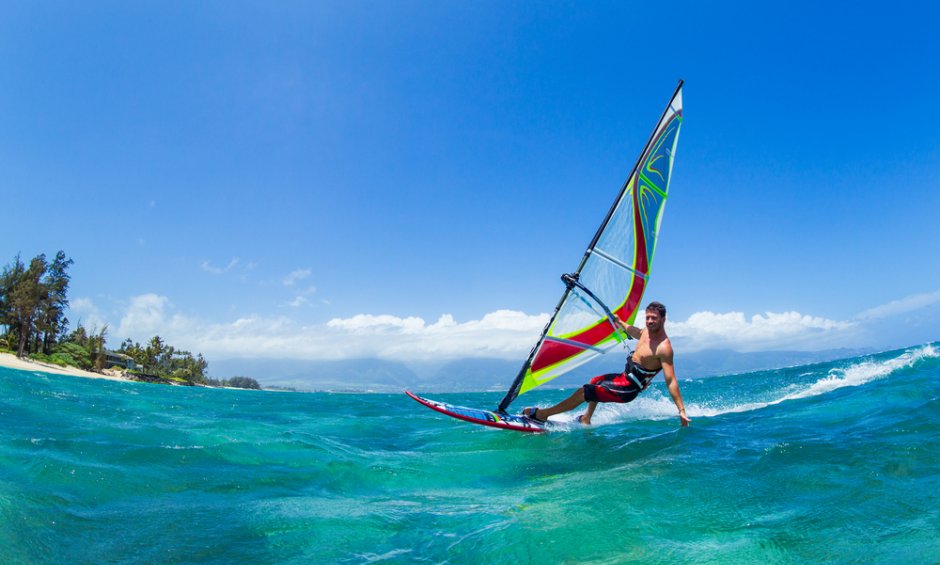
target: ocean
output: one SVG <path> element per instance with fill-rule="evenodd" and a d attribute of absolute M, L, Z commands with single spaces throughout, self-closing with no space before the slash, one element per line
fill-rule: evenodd
<path fill-rule="evenodd" d="M 692 425 L 681 429 L 661 378 L 631 405 L 601 405 L 590 429 L 570 422 L 549 434 L 523 434 L 470 425 L 433 412 L 401 394 L 288 393 L 176 387 L 88 379 L 0 368 L 0 563 L 464 563 L 940 563 L 940 342 L 840 361 L 680 382 Z M 493 408 L 501 393 L 428 394 L 454 404 Z M 519 398 L 513 408 L 555 403 L 571 390 L 536 390 Z"/>

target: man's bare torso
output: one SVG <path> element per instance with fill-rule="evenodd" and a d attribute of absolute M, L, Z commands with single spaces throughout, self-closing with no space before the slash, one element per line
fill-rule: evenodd
<path fill-rule="evenodd" d="M 644 368 L 650 370 L 662 370 L 662 365 L 659 352 L 669 344 L 669 339 L 664 332 L 662 336 L 651 339 L 649 331 L 643 330 L 633 354 L 633 360 Z"/>

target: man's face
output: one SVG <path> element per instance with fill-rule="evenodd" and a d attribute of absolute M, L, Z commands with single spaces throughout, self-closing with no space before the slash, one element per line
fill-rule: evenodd
<path fill-rule="evenodd" d="M 658 313 L 654 310 L 646 311 L 646 327 L 651 333 L 659 331 L 663 327 L 664 319 L 660 317 Z"/>

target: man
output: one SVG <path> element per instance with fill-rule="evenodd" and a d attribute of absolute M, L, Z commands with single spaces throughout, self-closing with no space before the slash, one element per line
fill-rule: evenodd
<path fill-rule="evenodd" d="M 588 404 L 587 412 L 577 418 L 582 424 L 589 425 L 598 402 L 626 403 L 631 401 L 646 388 L 655 376 L 662 370 L 669 392 L 679 411 L 679 416 L 682 426 L 687 426 L 691 421 L 686 414 L 674 368 L 672 347 L 664 328 L 666 317 L 666 307 L 655 300 L 646 307 L 646 330 L 627 324 L 615 314 L 614 318 L 630 336 L 638 340 L 635 351 L 628 357 L 625 371 L 620 374 L 613 373 L 596 377 L 565 400 L 549 408 L 525 408 L 522 415 L 541 422 L 553 415 L 574 409 L 587 400 Z"/>

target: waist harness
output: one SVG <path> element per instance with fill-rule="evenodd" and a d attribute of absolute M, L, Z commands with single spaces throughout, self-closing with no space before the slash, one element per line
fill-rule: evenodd
<path fill-rule="evenodd" d="M 631 381 L 635 383 L 640 390 L 645 390 L 653 379 L 660 371 L 660 369 L 654 370 L 647 369 L 636 363 L 633 359 L 633 351 L 628 356 L 624 373 Z"/>

